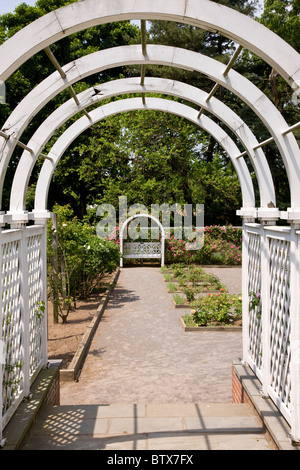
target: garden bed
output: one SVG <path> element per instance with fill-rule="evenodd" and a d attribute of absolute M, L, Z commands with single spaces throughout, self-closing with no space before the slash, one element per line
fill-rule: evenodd
<path fill-rule="evenodd" d="M 242 319 L 242 297 L 238 295 L 230 294 L 217 277 L 213 274 L 205 273 L 202 267 L 193 265 L 187 266 L 179 263 L 171 265 L 169 269 L 163 267 L 162 271 L 169 281 L 171 274 L 176 282 L 168 282 L 168 290 L 173 294 L 172 301 L 175 308 L 187 309 L 191 308 L 191 315 L 187 314 L 181 319 L 184 323 L 186 331 L 195 331 L 200 328 L 229 329 L 241 327 Z"/>
<path fill-rule="evenodd" d="M 181 296 L 182 292 L 178 291 L 180 292 L 173 292 L 172 302 L 175 308 L 191 308 L 194 302 L 208 295 L 204 292 L 201 293 L 201 292 L 197 294 L 192 302 L 188 302 L 186 298 L 187 297 Z M 210 291 L 211 295 L 215 295 L 217 292 Z"/>
<path fill-rule="evenodd" d="M 58 359 L 62 360 L 61 369 L 66 369 L 72 361 L 79 347 L 84 336 L 95 316 L 100 303 L 103 298 L 107 288 L 111 283 L 115 277 L 116 273 L 104 275 L 102 280 L 103 288 L 96 293 L 91 294 L 87 299 L 77 302 L 76 309 L 71 310 L 66 323 L 62 323 L 61 318 L 58 323 L 54 323 L 53 318 L 53 312 L 52 303 L 48 301 L 48 359 Z"/>
<path fill-rule="evenodd" d="M 193 265 L 186 266 L 186 265 L 178 263 L 179 264 L 172 264 L 169 268 L 163 267 L 162 271 L 164 274 L 164 278 L 167 283 L 168 292 L 173 294 L 173 302 L 176 308 L 186 308 L 195 300 L 206 294 L 217 293 L 221 291 L 225 291 L 225 289 L 218 277 L 213 274 L 205 272 L 201 266 Z"/>
<path fill-rule="evenodd" d="M 183 318 L 186 327 L 198 328 L 201 327 L 214 327 L 212 328 L 221 327 L 228 328 L 241 327 L 242 323 L 242 297 L 233 295 L 226 292 L 222 292 L 218 294 L 205 296 L 194 301 L 190 306 L 191 310 L 190 314 L 186 314 Z"/>

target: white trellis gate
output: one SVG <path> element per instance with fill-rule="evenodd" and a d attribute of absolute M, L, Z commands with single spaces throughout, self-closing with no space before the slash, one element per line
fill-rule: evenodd
<path fill-rule="evenodd" d="M 120 267 L 123 267 L 123 259 L 154 259 L 161 259 L 161 266 L 164 266 L 165 233 L 164 228 L 158 219 L 153 216 L 149 214 L 135 214 L 123 222 L 120 232 L 120 251 L 121 255 L 120 262 Z M 161 234 L 161 242 L 152 242 L 148 241 L 136 242 L 133 241 L 129 242 L 124 242 L 124 233 L 128 224 L 135 219 L 144 219 L 142 218 L 151 219 L 158 226 L 153 230 L 160 230 Z"/>
<path fill-rule="evenodd" d="M 0 417 L 0 430 L 4 428 L 23 399 L 30 395 L 30 387 L 39 372 L 47 363 L 47 320 L 46 269 L 46 225 L 36 225 L 15 229 L 5 230 L 0 233 L 0 260 L 1 271 L 0 300 L 1 350 L 0 378 L 1 388 L 0 403 L 2 411 Z"/>
<path fill-rule="evenodd" d="M 273 226 L 251 223 L 245 223 L 243 229 L 243 360 L 252 368 L 262 385 L 262 395 L 270 397 L 290 425 L 292 438 L 299 442 L 300 406 L 300 300 L 299 293 L 300 289 L 299 266 L 300 231 L 298 226 L 285 227 Z M 250 301 L 257 293 L 260 300 L 257 306 L 249 308 Z"/>

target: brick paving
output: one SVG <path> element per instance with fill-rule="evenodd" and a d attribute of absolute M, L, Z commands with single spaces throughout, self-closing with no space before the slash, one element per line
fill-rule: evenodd
<path fill-rule="evenodd" d="M 221 331 L 191 332 L 184 332 L 179 321 L 179 317 L 190 310 L 175 309 L 172 303 L 172 295 L 168 293 L 160 267 L 125 267 L 121 271 L 118 283 L 95 335 L 78 382 L 61 384 L 61 405 L 112 403 L 148 403 L 231 402 L 231 373 L 232 361 L 242 355 L 242 334 L 237 332 L 225 333 Z M 241 268 L 207 268 L 216 274 L 238 294 L 241 290 Z"/>

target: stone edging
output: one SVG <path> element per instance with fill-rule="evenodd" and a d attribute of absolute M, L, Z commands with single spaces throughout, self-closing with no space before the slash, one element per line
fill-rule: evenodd
<path fill-rule="evenodd" d="M 191 309 L 191 306 L 188 304 L 182 303 L 184 304 L 176 304 L 176 303 L 172 298 L 172 302 L 175 308 L 183 308 L 187 309 L 187 308 Z"/>
<path fill-rule="evenodd" d="M 77 380 L 81 370 L 81 367 L 91 342 L 92 338 L 99 323 L 102 317 L 106 307 L 109 300 L 110 295 L 114 288 L 117 282 L 120 272 L 120 268 L 118 268 L 114 276 L 113 280 L 110 284 L 103 296 L 97 309 L 96 313 L 93 318 L 90 324 L 84 334 L 82 339 L 72 360 L 67 369 L 60 369 L 60 380 L 63 382 Z"/>
<path fill-rule="evenodd" d="M 181 315 L 180 320 L 181 324 L 184 330 L 184 331 L 188 332 L 193 331 L 191 332 L 204 331 L 217 331 L 236 332 L 241 332 L 242 330 L 242 326 L 202 326 L 196 327 L 186 326 L 186 325 L 182 316 Z"/>
<path fill-rule="evenodd" d="M 49 360 L 48 365 L 40 371 L 30 389 L 30 397 L 23 399 L 23 400 L 4 429 L 3 434 L 4 447 L 0 451 L 11 450 L 15 450 L 19 449 L 36 418 L 36 417 L 44 405 L 59 405 L 59 369 L 61 364 L 61 360 Z"/>

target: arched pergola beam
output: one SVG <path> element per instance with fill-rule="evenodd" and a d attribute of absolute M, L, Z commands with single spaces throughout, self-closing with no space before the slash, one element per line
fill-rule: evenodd
<path fill-rule="evenodd" d="M 93 26 L 116 21 L 136 19 L 152 20 L 156 19 L 179 22 L 192 25 L 207 30 L 217 32 L 245 47 L 262 58 L 275 69 L 294 88 L 299 88 L 300 72 L 299 56 L 296 51 L 278 36 L 259 23 L 235 10 L 208 0 L 153 0 L 100 0 L 86 0 L 74 3 L 51 12 L 36 20 L 17 33 L 0 47 L 0 80 L 4 81 L 27 60 L 35 54 L 55 42 L 79 31 Z"/>
<path fill-rule="evenodd" d="M 22 101 L 14 111 L 4 125 L 4 130 L 16 139 L 20 137 L 22 133 L 34 115 L 53 97 L 71 84 L 87 76 L 110 67 L 133 64 L 158 64 L 198 71 L 207 75 L 237 95 L 246 102 L 263 121 L 272 134 L 281 152 L 292 187 L 299 187 L 300 181 L 300 151 L 295 139 L 292 134 L 282 137 L 280 131 L 289 127 L 279 112 L 267 97 L 255 85 L 232 69 L 224 76 L 226 65 L 208 57 L 194 52 L 172 47 L 149 45 L 147 49 L 147 57 L 143 56 L 140 46 L 123 46 L 95 53 L 84 57 L 62 67 L 67 77 L 63 79 L 58 72 L 54 73 L 31 91 Z M 253 150 L 249 155 L 253 163 L 257 162 L 255 167 L 261 167 L 261 174 L 257 176 L 262 181 L 268 182 L 260 185 L 269 190 L 272 179 L 264 154 L 261 149 Z M 0 190 L 2 186 L 7 166 L 16 142 L 12 139 L 2 139 L 2 149 L 3 155 L 0 164 L 1 175 L 0 180 Z M 300 196 L 298 189 L 292 192 L 292 206 L 300 206 Z M 270 193 L 264 205 L 268 204 L 275 205 L 274 194 Z M 294 171 L 289 171 L 291 167 Z"/>
<path fill-rule="evenodd" d="M 253 147 L 258 144 L 257 140 L 246 124 L 229 108 L 216 98 L 212 98 L 209 105 L 207 101 L 207 93 L 193 86 L 172 80 L 157 78 L 145 78 L 144 85 L 140 85 L 140 80 L 135 77 L 126 79 L 116 80 L 101 84 L 101 94 L 96 94 L 93 87 L 79 94 L 78 98 L 83 109 L 98 102 L 121 94 L 140 93 L 160 93 L 178 97 L 196 104 L 208 110 L 226 124 L 240 139 L 245 148 L 250 152 Z M 33 150 L 33 154 L 27 151 L 23 152 L 14 176 L 12 186 L 9 213 L 14 214 L 25 211 L 26 195 L 29 179 L 38 156 L 55 131 L 78 112 L 78 108 L 72 99 L 66 102 L 53 112 L 43 123 L 28 142 L 28 146 Z M 239 159 L 235 164 L 237 172 L 241 171 L 244 176 L 245 184 L 243 207 L 255 207 L 255 200 L 251 177 L 243 159 Z M 262 197 L 262 202 L 269 201 L 268 197 L 274 190 L 273 186 L 265 193 L 264 183 L 261 189 Z M 273 210 L 273 216 L 275 216 L 275 210 Z"/>
<path fill-rule="evenodd" d="M 157 110 L 171 113 L 183 117 L 199 126 L 214 137 L 229 155 L 235 167 L 239 171 L 238 176 L 242 178 L 242 191 L 251 190 L 251 188 L 247 188 L 247 180 L 243 180 L 244 176 L 240 171 L 237 165 L 238 161 L 236 158 L 239 153 L 239 149 L 225 131 L 213 121 L 206 116 L 202 116 L 201 120 L 198 119 L 198 111 L 190 107 L 171 100 L 155 98 L 147 98 L 145 105 L 140 98 L 132 98 L 117 101 L 104 105 L 90 112 L 89 115 L 90 119 L 84 116 L 71 125 L 58 139 L 52 148 L 49 154 L 50 160 L 46 160 L 43 164 L 38 180 L 36 188 L 34 213 L 40 218 L 47 210 L 47 205 L 48 193 L 52 177 L 58 162 L 64 152 L 79 135 L 94 124 L 108 117 L 124 112 L 139 110 Z M 242 209 L 245 215 L 255 218 L 256 214 L 252 206 L 247 211 L 247 207 Z"/>

